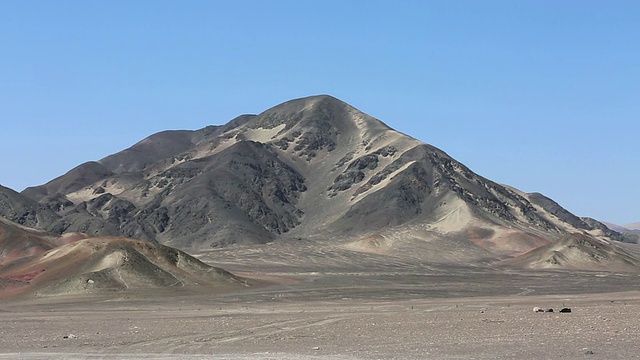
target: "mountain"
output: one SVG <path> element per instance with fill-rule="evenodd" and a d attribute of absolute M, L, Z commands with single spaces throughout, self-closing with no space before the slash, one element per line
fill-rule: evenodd
<path fill-rule="evenodd" d="M 627 232 L 631 230 L 627 228 L 619 225 L 607 222 L 604 222 L 602 223 L 610 229 L 619 232 Z"/>
<path fill-rule="evenodd" d="M 640 229 L 637 228 L 637 224 L 628 224 L 624 226 L 620 226 L 615 224 L 609 223 L 603 223 L 607 228 L 612 230 L 620 234 L 624 238 L 624 242 L 627 242 L 636 244 L 640 244 Z"/>
<path fill-rule="evenodd" d="M 634 231 L 640 231 L 640 222 L 636 222 L 638 223 L 634 223 L 623 225 L 624 228 Z"/>
<path fill-rule="evenodd" d="M 221 269 L 207 265 L 183 252 L 169 247 L 148 242 L 122 238 L 103 237 L 91 238 L 79 233 L 70 233 L 63 236 L 56 236 L 22 226 L 0 217 L 0 297 L 35 294 L 44 295 L 62 294 L 99 293 L 128 290 L 175 288 L 187 288 L 213 292 L 222 292 L 249 286 L 249 281 L 235 276 Z"/>
<path fill-rule="evenodd" d="M 55 214 L 38 223 L 39 227 L 56 233 L 81 232 L 96 236 L 121 236 L 148 240 L 190 251 L 200 251 L 233 244 L 260 244 L 274 241 L 293 242 L 303 239 L 320 242 L 337 242 L 358 250 L 362 239 L 377 238 L 394 247 L 412 241 L 461 242 L 471 258 L 484 259 L 514 256 L 555 241 L 570 233 L 585 234 L 596 239 L 607 240 L 618 235 L 605 232 L 595 224 L 576 217 L 551 199 L 537 193 L 529 194 L 491 181 L 477 174 L 439 149 L 392 129 L 380 121 L 331 96 L 322 95 L 288 101 L 256 115 L 243 115 L 222 126 L 210 126 L 194 131 L 167 131 L 150 136 L 130 148 L 97 161 L 83 164 L 44 185 L 26 189 L 22 194 L 44 209 L 51 209 Z"/>
<path fill-rule="evenodd" d="M 594 230 L 591 233 L 600 235 L 616 241 L 625 242 L 636 242 L 630 240 L 625 234 L 615 230 L 610 229 L 607 225 L 599 221 L 592 218 L 586 217 L 582 217 L 581 220 L 585 222 L 589 226 Z"/>

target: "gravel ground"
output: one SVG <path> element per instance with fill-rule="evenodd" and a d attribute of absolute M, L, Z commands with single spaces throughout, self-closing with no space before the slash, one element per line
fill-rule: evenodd
<path fill-rule="evenodd" d="M 66 298 L 43 299 L 0 303 L 0 358 L 41 359 L 59 358 L 70 359 L 179 359 L 511 359 L 631 359 L 640 357 L 639 335 L 640 291 L 576 295 L 514 296 L 369 301 L 346 298 L 335 300 L 291 300 L 274 298 L 270 301 L 251 301 L 204 296 L 148 298 L 144 299 Z M 532 309 L 536 306 L 555 309 L 554 313 L 535 313 Z M 560 307 L 571 307 L 572 313 L 558 313 Z"/>

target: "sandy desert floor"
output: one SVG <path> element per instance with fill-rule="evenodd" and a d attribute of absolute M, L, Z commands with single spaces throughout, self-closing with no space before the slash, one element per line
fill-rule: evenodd
<path fill-rule="evenodd" d="M 256 276 L 278 280 L 278 285 L 225 294 L 212 294 L 177 292 L 115 293 L 108 295 L 75 297 L 59 296 L 0 302 L 0 358 L 39 359 L 111 359 L 134 358 L 176 359 L 357 359 L 640 359 L 640 274 L 622 273 L 505 270 L 486 267 L 456 267 L 401 260 L 406 258 L 333 251 L 304 258 L 302 252 L 284 255 L 287 261 L 248 250 L 205 253 L 200 258 L 235 272 L 246 271 Z M 555 309 L 553 313 L 533 313 L 535 306 Z M 561 307 L 571 307 L 572 313 L 558 313 Z M 283 248 L 271 254 L 283 254 Z"/>

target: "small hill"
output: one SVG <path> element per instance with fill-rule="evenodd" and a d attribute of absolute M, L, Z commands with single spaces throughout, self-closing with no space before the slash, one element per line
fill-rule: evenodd
<path fill-rule="evenodd" d="M 20 225 L 4 218 L 0 216 L 0 270 L 4 264 L 6 264 L 18 259 L 37 255 L 55 248 L 61 245 L 75 241 L 86 237 L 86 235 L 73 233 L 69 233 L 62 236 L 54 236 L 44 231 L 31 228 Z"/>
<path fill-rule="evenodd" d="M 603 240 L 599 240 L 587 235 L 574 233 L 566 235 L 556 241 L 540 247 L 514 258 L 502 261 L 500 265 L 534 269 L 562 269 L 596 271 L 630 271 L 637 272 L 640 268 L 640 260 L 621 248 Z"/>
<path fill-rule="evenodd" d="M 58 247 L 42 253 L 7 264 L 0 269 L 0 282 L 10 295 L 35 293 L 48 295 L 61 294 L 103 293 L 116 291 L 170 288 L 197 288 L 214 292 L 223 292 L 248 286 L 245 280 L 219 268 L 210 266 L 183 252 L 169 247 L 148 242 L 122 238 L 101 237 L 85 239 Z"/>
<path fill-rule="evenodd" d="M 249 282 L 222 269 L 210 266 L 183 252 L 169 247 L 150 242 L 119 237 L 99 237 L 87 238 L 86 234 L 72 233 L 61 236 L 55 236 L 42 231 L 28 228 L 0 217 L 0 298 L 20 295 L 41 294 L 66 294 L 99 293 L 129 290 L 184 288 L 210 292 L 224 292 L 249 286 Z"/>

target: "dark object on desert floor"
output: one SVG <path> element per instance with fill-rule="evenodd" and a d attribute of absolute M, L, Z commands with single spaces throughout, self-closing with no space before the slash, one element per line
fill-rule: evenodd
<path fill-rule="evenodd" d="M 558 312 L 563 313 L 570 313 L 572 312 L 570 308 L 563 308 Z"/>

